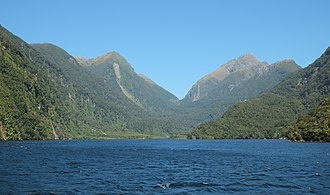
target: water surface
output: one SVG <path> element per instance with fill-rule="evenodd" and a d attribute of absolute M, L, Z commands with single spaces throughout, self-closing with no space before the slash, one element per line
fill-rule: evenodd
<path fill-rule="evenodd" d="M 0 142 L 0 194 L 163 194 L 214 194 L 225 193 L 249 194 L 253 193 L 268 194 L 308 194 L 312 193 L 321 194 L 330 194 L 330 143 L 295 143 L 282 140 L 179 140 L 161 139 L 159 140 L 84 140 L 28 141 Z"/>

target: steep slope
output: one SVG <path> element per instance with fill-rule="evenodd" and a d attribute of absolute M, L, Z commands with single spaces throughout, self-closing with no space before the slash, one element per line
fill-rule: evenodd
<path fill-rule="evenodd" d="M 182 102 L 185 103 L 190 103 L 198 101 L 206 98 L 213 93 L 214 89 L 224 88 L 228 88 L 230 92 L 235 86 L 235 84 L 238 85 L 240 81 L 246 80 L 252 76 L 253 72 L 248 72 L 247 68 L 248 69 L 252 67 L 256 67 L 256 69 L 265 67 L 269 64 L 261 62 L 252 54 L 248 53 L 239 57 L 238 59 L 234 59 L 220 66 L 218 69 L 202 78 L 195 84 L 193 86 L 185 97 Z M 231 75 L 237 72 L 241 72 L 242 69 L 246 69 L 247 75 L 242 74 L 243 78 L 238 79 L 233 85 L 227 86 L 223 86 L 219 87 L 229 75 Z"/>
<path fill-rule="evenodd" d="M 30 54 L 31 49 L 28 44 L 25 43 L 17 37 L 11 35 L 7 30 L 0 26 L 0 123 L 1 139 L 32 139 L 56 137 L 56 132 L 52 137 L 52 130 L 48 127 L 46 132 L 43 129 L 52 125 L 51 121 L 47 117 L 48 112 L 53 113 L 55 108 L 49 108 L 47 99 L 41 96 L 46 90 L 47 92 L 46 86 L 42 86 L 37 83 L 38 80 L 44 80 L 44 78 L 37 75 L 37 68 L 41 68 L 43 64 L 38 57 Z M 34 66 L 33 61 L 37 61 Z"/>
<path fill-rule="evenodd" d="M 259 94 L 260 92 L 268 90 L 277 84 L 287 76 L 287 75 L 300 69 L 300 67 L 292 60 L 287 59 L 279 61 L 271 65 L 266 62 L 261 62 L 253 54 L 246 54 L 236 59 L 230 61 L 221 66 L 215 71 L 199 80 L 192 88 L 181 102 L 185 107 L 194 109 L 196 121 L 203 122 L 220 117 L 228 108 L 230 106 L 240 101 L 243 101 Z"/>
<path fill-rule="evenodd" d="M 0 85 L 0 122 L 2 139 L 44 139 L 61 137 L 65 134 L 69 134 L 69 132 L 63 132 L 62 129 L 66 129 L 71 126 L 74 122 L 70 120 L 75 114 L 67 110 L 75 110 L 75 106 L 71 104 L 69 98 L 65 98 L 63 94 L 68 94 L 74 90 L 72 85 L 57 67 L 43 58 L 29 45 L 0 26 L 0 42 L 1 46 L 0 63 L 1 68 Z"/>
<path fill-rule="evenodd" d="M 60 69 L 65 77 L 69 79 L 75 89 L 75 92 L 69 94 L 69 98 L 76 104 L 78 104 L 77 113 L 76 115 L 81 116 L 82 119 L 92 128 L 111 130 L 120 130 L 133 129 L 133 122 L 142 120 L 145 113 L 125 97 L 115 84 L 106 84 L 103 79 L 87 70 L 78 63 L 72 56 L 62 49 L 54 45 L 45 43 L 47 44 L 32 44 L 33 48 L 39 52 L 45 59 L 53 64 Z M 139 130 L 138 126 L 136 129 Z"/>
<path fill-rule="evenodd" d="M 107 136 L 114 131 L 125 131 L 129 130 L 133 131 L 144 132 L 144 130 L 151 132 L 156 125 L 148 123 L 150 128 L 144 128 L 145 124 L 140 122 L 145 120 L 144 111 L 127 99 L 119 90 L 104 83 L 103 79 L 99 78 L 86 70 L 77 63 L 74 58 L 58 47 L 48 44 L 35 45 L 31 46 L 12 34 L 1 26 L 0 33 L 1 54 L 0 59 L 1 70 L 0 87 L 0 127 L 2 139 L 44 139 Z M 159 123 L 156 128 L 162 130 Z"/>
<path fill-rule="evenodd" d="M 192 136 L 202 138 L 206 137 L 223 138 L 239 138 L 262 137 L 280 137 L 284 136 L 288 125 L 294 123 L 297 119 L 299 114 L 303 114 L 310 110 L 329 95 L 330 91 L 330 48 L 328 48 L 322 56 L 309 66 L 291 75 L 273 88 L 270 92 L 264 93 L 247 101 L 239 103 L 229 109 L 220 119 L 207 123 L 201 125 L 192 131 Z"/>
<path fill-rule="evenodd" d="M 0 131 L 1 139 L 51 139 L 93 137 L 110 137 L 114 135 L 131 136 L 141 136 L 137 133 L 162 135 L 182 129 L 181 121 L 171 121 L 174 116 L 161 118 L 156 116 L 127 97 L 118 85 L 118 75 L 107 80 L 92 72 L 85 67 L 80 65 L 72 56 L 60 48 L 50 44 L 35 44 L 31 46 L 12 34 L 0 25 Z M 163 92 L 168 99 L 175 97 Z M 153 84 L 150 80 L 144 79 L 151 85 Z M 120 81 L 125 88 L 125 81 Z M 120 77 L 126 77 L 123 73 Z"/>
<path fill-rule="evenodd" d="M 295 141 L 325 141 L 330 142 L 330 96 L 324 100 L 314 109 L 306 115 L 299 116 L 299 117 L 296 123 L 289 126 L 287 135 L 288 139 Z"/>
<path fill-rule="evenodd" d="M 155 124 L 164 126 L 163 130 L 171 134 L 186 131 L 192 127 L 191 122 L 187 116 L 189 109 L 184 108 L 179 104 L 179 100 L 172 94 L 167 91 L 145 76 L 141 74 L 136 73 L 130 64 L 121 55 L 114 51 L 110 51 L 105 54 L 95 58 L 90 59 L 81 57 L 76 57 L 77 60 L 90 71 L 102 78 L 106 84 L 116 84 L 122 92 L 129 100 L 149 114 L 149 118 L 145 119 Z"/>
<path fill-rule="evenodd" d="M 180 107 L 174 102 L 178 101 L 176 97 L 160 87 L 149 79 L 136 73 L 129 63 L 121 56 L 115 52 L 109 52 L 94 59 L 88 59 L 79 57 L 74 58 L 62 49 L 50 44 L 34 44 L 33 47 L 41 53 L 49 60 L 60 66 L 63 71 L 84 94 L 88 94 L 95 107 L 92 109 L 92 113 L 102 112 L 97 115 L 91 115 L 92 118 L 98 117 L 97 123 L 104 129 L 119 130 L 128 130 L 151 134 L 174 134 L 187 129 L 180 117 L 179 113 Z M 112 124 L 107 122 L 107 111 L 114 112 L 124 113 L 125 117 L 120 119 L 123 123 L 114 127 Z"/>
<path fill-rule="evenodd" d="M 136 73 L 130 64 L 120 55 L 116 52 L 112 51 L 93 59 L 88 59 L 79 57 L 75 58 L 87 67 L 86 68 L 103 78 L 104 82 L 109 83 L 116 83 L 119 87 L 125 96 L 133 102 L 138 106 L 146 110 L 150 111 L 154 111 L 161 112 L 171 107 L 178 106 L 173 102 L 178 102 L 178 99 L 172 94 L 162 88 L 148 78 L 142 75 Z"/>

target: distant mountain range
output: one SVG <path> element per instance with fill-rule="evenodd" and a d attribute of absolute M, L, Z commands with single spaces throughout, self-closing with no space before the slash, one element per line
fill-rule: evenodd
<path fill-rule="evenodd" d="M 181 102 L 186 107 L 193 108 L 196 114 L 195 119 L 199 122 L 215 119 L 221 117 L 228 107 L 238 102 L 247 100 L 249 98 L 259 94 L 260 92 L 269 90 L 285 78 L 289 74 L 298 70 L 301 69 L 293 60 L 289 59 L 282 60 L 270 65 L 266 62 L 261 62 L 252 54 L 248 53 L 239 57 L 239 58 L 231 60 L 221 66 L 213 72 L 205 76 L 196 83 L 193 86 L 185 97 Z"/>
<path fill-rule="evenodd" d="M 307 67 L 290 75 L 270 90 L 252 98 L 246 101 L 243 101 L 229 108 L 221 118 L 207 123 L 202 124 L 193 130 L 191 136 L 198 138 L 276 138 L 287 136 L 288 126 L 296 122 L 299 116 L 305 114 L 315 107 L 323 100 L 329 98 L 330 92 L 330 46 L 316 61 Z M 329 119 L 325 120 L 321 117 L 311 120 L 314 123 L 306 125 L 308 130 L 308 135 L 300 128 L 299 123 L 291 128 L 289 138 L 296 140 L 308 140 L 321 141 L 329 140 L 330 133 L 329 126 Z M 315 132 L 323 132 L 323 135 L 315 135 Z M 330 109 L 319 109 L 329 113 Z M 322 116 L 328 116 L 325 112 Z"/>
<path fill-rule="evenodd" d="M 40 44 L 28 44 L 0 26 L 0 127 L 1 139 L 6 140 L 29 139 L 99 138 L 124 137 L 129 138 L 144 137 L 175 136 L 188 133 L 191 129 L 196 128 L 190 136 L 201 137 L 218 137 L 207 133 L 203 128 L 208 123 L 201 125 L 200 124 L 220 118 L 229 107 L 237 103 L 242 104 L 262 92 L 262 97 L 270 93 L 275 94 L 274 90 L 282 91 L 286 88 L 284 83 L 294 76 L 286 77 L 292 73 L 297 74 L 301 68 L 292 60 L 288 59 L 282 60 L 270 65 L 266 62 L 259 61 L 254 55 L 249 53 L 226 63 L 213 72 L 200 79 L 192 88 L 182 101 L 142 74 L 136 73 L 131 65 L 119 53 L 111 51 L 95 58 L 74 57 L 61 48 L 48 43 Z M 313 106 L 323 99 L 317 95 L 309 97 L 311 100 L 301 104 Z M 303 110 L 308 110 L 299 107 L 293 118 Z M 265 136 L 261 132 L 260 134 L 250 134 L 254 137 Z M 308 82 L 304 78 L 299 83 Z M 288 121 L 293 121 L 288 116 Z"/>

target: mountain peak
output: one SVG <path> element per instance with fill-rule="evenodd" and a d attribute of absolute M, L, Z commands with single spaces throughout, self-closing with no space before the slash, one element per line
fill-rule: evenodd
<path fill-rule="evenodd" d="M 254 66 L 261 63 L 261 62 L 254 54 L 250 53 L 247 53 L 241 56 L 236 59 L 231 60 L 223 65 L 229 72 L 230 73 L 236 72 L 237 71 L 244 67 Z"/>
<path fill-rule="evenodd" d="M 118 62 L 120 61 L 126 62 L 126 61 L 118 52 L 111 50 L 101 55 L 94 58 L 89 58 L 78 56 L 73 57 L 82 65 L 86 66 L 90 66 L 96 62 L 97 60 L 98 62 L 102 61 L 106 62 L 107 61 L 112 62 L 113 60 L 117 61 L 117 63 L 122 64 Z"/>
<path fill-rule="evenodd" d="M 234 59 L 235 62 L 239 64 L 241 64 L 245 66 L 247 66 L 257 64 L 261 62 L 253 53 L 247 53 L 245 54 L 244 54 L 240 56 L 236 59 Z"/>
<path fill-rule="evenodd" d="M 237 59 L 240 60 L 245 60 L 249 61 L 250 60 L 259 61 L 257 57 L 252 53 L 246 53 L 242 55 Z"/>
<path fill-rule="evenodd" d="M 296 62 L 292 59 L 288 58 L 284 58 L 284 59 L 278 61 L 273 64 L 284 63 L 294 63 Z"/>
<path fill-rule="evenodd" d="M 250 53 L 245 53 L 247 54 L 242 55 L 235 59 L 229 61 L 222 65 L 214 71 L 200 79 L 191 89 L 186 96 L 185 99 L 190 99 L 191 103 L 192 102 L 196 101 L 211 94 L 210 90 L 213 86 L 213 89 L 217 88 L 218 85 L 222 85 L 221 83 L 228 78 L 237 78 L 231 85 L 230 89 L 233 89 L 233 86 L 239 85 L 240 81 L 247 80 L 252 77 L 266 69 L 270 65 L 266 62 L 260 61 L 254 54 Z M 235 76 L 231 76 L 229 75 L 237 75 Z"/>
<path fill-rule="evenodd" d="M 105 56 L 109 56 L 116 55 L 117 54 L 118 56 L 118 53 L 112 50 L 110 50 L 105 53 L 97 57 Z"/>
<path fill-rule="evenodd" d="M 211 73 L 205 76 L 200 80 L 199 79 L 198 83 L 201 83 L 213 78 L 217 80 L 221 80 L 223 79 L 230 74 L 239 70 L 244 67 L 251 66 L 253 66 L 261 63 L 261 62 L 254 54 L 250 53 L 247 53 L 235 59 L 233 59 L 220 66 L 220 67 Z"/>
<path fill-rule="evenodd" d="M 119 53 L 118 53 L 114 51 L 111 50 L 95 58 L 95 60 L 102 59 L 111 58 L 118 57 L 122 58 Z"/>

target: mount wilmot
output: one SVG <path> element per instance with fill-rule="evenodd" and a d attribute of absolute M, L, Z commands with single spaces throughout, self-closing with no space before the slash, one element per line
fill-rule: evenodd
<path fill-rule="evenodd" d="M 141 74 L 136 73 L 133 68 L 123 56 L 116 52 L 112 51 L 95 58 L 74 57 L 61 48 L 50 43 L 36 44 L 29 44 L 4 28 L 0 25 L 0 63 L 1 69 L 0 76 L 0 120 L 1 140 L 36 139 L 95 138 L 120 137 L 138 137 L 171 136 L 188 133 L 192 129 L 203 123 L 217 119 L 231 106 L 271 89 L 286 78 L 290 74 L 301 69 L 292 59 L 284 59 L 272 64 L 260 61 L 251 53 L 245 54 L 222 65 L 216 70 L 200 79 L 192 87 L 184 99 L 180 100 L 172 94 L 159 86 L 149 78 Z"/>

